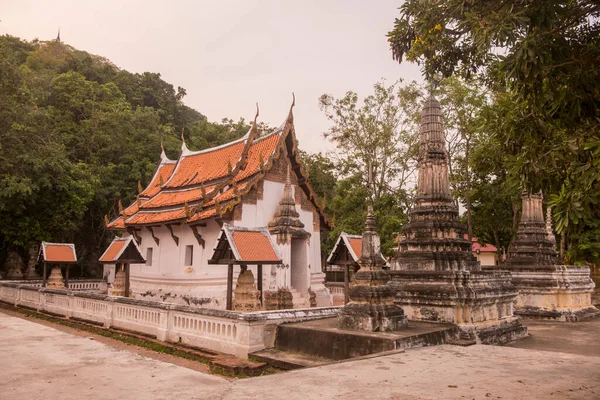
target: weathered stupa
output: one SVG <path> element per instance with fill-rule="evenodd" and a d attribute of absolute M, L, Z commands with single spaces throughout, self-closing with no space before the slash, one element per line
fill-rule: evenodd
<path fill-rule="evenodd" d="M 407 326 L 407 319 L 402 308 L 394 304 L 395 290 L 390 284 L 390 274 L 382 268 L 386 263 L 380 251 L 380 239 L 375 229 L 375 220 L 372 205 L 369 205 L 366 221 L 365 231 L 362 237 L 362 254 L 358 261 L 360 269 L 354 276 L 354 285 L 350 288 L 348 293 L 350 301 L 341 309 L 338 315 L 338 325 L 340 329 L 351 329 L 378 332 L 399 330 Z M 369 170 L 369 181 L 371 181 L 371 174 Z"/>
<path fill-rule="evenodd" d="M 522 195 L 522 213 L 516 238 L 511 245 L 504 268 L 512 274 L 512 281 L 519 291 L 516 303 L 515 314 L 530 318 L 549 319 L 565 321 L 576 321 L 598 315 L 600 311 L 591 304 L 591 296 L 595 286 L 590 276 L 590 269 L 586 266 L 572 266 L 560 265 L 555 248 L 550 220 L 544 221 L 543 204 L 543 196 L 541 192 L 537 194 L 531 194 L 525 191 Z"/>
<path fill-rule="evenodd" d="M 397 254 L 392 261 L 390 274 L 396 290 L 396 303 L 402 307 L 409 319 L 416 320 L 455 323 L 460 328 L 462 338 L 488 344 L 500 344 L 525 336 L 528 331 L 513 313 L 513 303 L 519 293 L 512 284 L 510 274 L 502 271 L 482 272 L 479 263 L 472 254 L 472 243 L 465 238 L 466 226 L 459 221 L 458 208 L 451 197 L 448 176 L 448 159 L 440 103 L 432 96 L 425 101 L 421 119 L 419 165 L 416 203 L 409 216 L 411 221 L 404 227 Z"/>

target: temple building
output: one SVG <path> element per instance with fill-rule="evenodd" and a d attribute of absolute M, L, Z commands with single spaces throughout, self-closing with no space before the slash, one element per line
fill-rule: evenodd
<path fill-rule="evenodd" d="M 404 228 L 398 244 L 398 254 L 390 261 L 392 280 L 396 288 L 396 303 L 402 307 L 409 320 L 415 320 L 452 323 L 457 325 L 461 332 L 461 338 L 479 343 L 496 344 L 504 343 L 525 336 L 527 331 L 513 312 L 513 305 L 518 293 L 511 281 L 510 273 L 497 271 L 484 272 L 472 252 L 472 242 L 465 238 L 466 226 L 459 221 L 458 208 L 451 196 L 448 178 L 448 160 L 440 103 L 431 95 L 425 102 L 421 120 L 419 165 L 416 203 L 409 215 L 410 221 Z"/>
<path fill-rule="evenodd" d="M 296 307 L 325 306 L 331 303 L 330 295 L 324 285 L 320 246 L 320 236 L 330 228 L 321 203 L 309 184 L 299 157 L 293 119 L 293 104 L 283 124 L 272 132 L 259 136 L 255 118 L 250 130 L 244 137 L 220 146 L 199 151 L 190 151 L 183 140 L 178 160 L 169 160 L 163 151 L 157 169 L 148 186 L 139 193 L 137 200 L 121 211 L 119 216 L 107 223 L 107 228 L 134 237 L 145 260 L 145 264 L 131 264 L 129 274 L 129 297 L 221 309 L 227 308 L 228 266 L 210 263 L 225 226 L 254 229 L 268 232 L 281 258 L 281 263 L 269 265 L 258 275 L 258 265 L 235 264 L 233 275 L 243 279 L 232 283 L 239 291 L 254 296 L 254 289 L 262 288 L 264 298 L 287 299 L 281 303 Z M 245 245 L 256 252 L 257 259 L 270 256 L 260 252 L 273 252 L 272 248 L 251 242 Z M 260 277 L 262 282 L 252 283 L 250 277 Z"/>
<path fill-rule="evenodd" d="M 548 319 L 573 322 L 599 315 L 600 311 L 592 305 L 591 297 L 595 286 L 590 276 L 590 268 L 586 266 L 560 265 L 555 248 L 555 238 L 552 231 L 550 212 L 546 222 L 544 218 L 542 193 L 533 194 L 526 191 L 522 193 L 522 212 L 516 238 L 509 248 L 507 260 L 503 266 L 498 267 L 509 271 L 512 276 L 512 281 L 519 291 L 516 303 L 516 314 L 524 317 L 540 319 Z"/>

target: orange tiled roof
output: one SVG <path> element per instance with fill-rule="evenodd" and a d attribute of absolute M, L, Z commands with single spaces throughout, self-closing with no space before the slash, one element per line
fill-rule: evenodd
<path fill-rule="evenodd" d="M 41 247 L 41 256 L 43 260 L 47 262 L 58 263 L 76 263 L 77 259 L 74 245 L 69 243 L 54 243 L 42 242 Z"/>
<path fill-rule="evenodd" d="M 263 232 L 243 231 L 233 231 L 233 240 L 241 258 L 239 261 L 245 261 L 249 262 L 256 261 L 278 261 L 279 258 L 274 250 L 270 240 Z"/>
<path fill-rule="evenodd" d="M 107 249 L 104 253 L 99 260 L 101 263 L 112 262 L 114 261 L 126 243 L 124 240 L 113 240 Z"/>
<path fill-rule="evenodd" d="M 280 137 L 279 135 L 274 134 L 257 140 L 250 146 L 248 154 L 248 161 L 245 169 L 236 176 L 236 180 L 240 181 L 245 179 L 260 171 L 260 154 L 262 154 L 263 162 L 267 162 L 276 150 Z"/>
<path fill-rule="evenodd" d="M 125 229 L 125 225 L 124 220 L 122 216 L 119 216 L 108 224 L 106 227 L 108 229 L 116 230 L 120 230 Z"/>
<path fill-rule="evenodd" d="M 186 222 L 190 223 L 210 218 L 216 216 L 216 209 L 212 208 L 214 209 L 205 210 L 195 214 L 190 218 Z"/>
<path fill-rule="evenodd" d="M 240 140 L 212 150 L 212 149 L 196 152 L 183 152 L 172 175 L 165 184 L 163 188 L 177 188 L 186 186 L 195 185 L 227 176 L 228 172 L 228 164 L 233 168 L 238 162 L 246 144 L 245 140 Z"/>
<path fill-rule="evenodd" d="M 151 199 L 142 205 L 142 209 L 145 209 L 161 207 L 179 205 L 200 201 L 202 198 L 202 188 L 196 188 L 182 191 L 161 191 Z M 210 194 L 217 186 L 213 185 L 205 188 L 205 193 Z"/>
<path fill-rule="evenodd" d="M 196 152 L 189 151 L 183 143 L 181 153 L 177 162 L 168 160 L 163 151 L 160 163 L 148 187 L 140 194 L 141 206 L 138 211 L 136 201 L 124 211 L 125 218 L 119 217 L 107 224 L 108 229 L 124 229 L 130 225 L 156 224 L 185 219 L 186 215 L 183 205 L 187 203 L 193 215 L 185 221 L 189 223 L 216 216 L 231 209 L 253 186 L 263 176 L 265 170 L 269 169 L 282 146 L 287 146 L 291 162 L 299 164 L 293 126 L 293 116 L 291 112 L 283 125 L 268 135 L 254 139 L 256 132 L 254 125 L 248 134 L 239 140 L 214 148 Z M 306 182 L 300 185 L 328 225 L 328 221 L 322 212 L 322 205 L 318 204 L 312 188 Z M 238 197 L 231 188 L 219 195 L 214 191 L 230 184 L 232 178 L 238 183 Z M 203 199 L 200 185 L 209 184 L 206 188 L 206 199 Z M 222 205 L 220 209 L 215 210 L 217 201 Z M 229 164 L 234 177 L 229 177 Z M 157 208 L 171 208 L 158 212 Z M 196 205 L 202 206 L 196 211 Z M 263 166 L 259 165 L 262 157 Z"/>
<path fill-rule="evenodd" d="M 132 224 L 133 225 L 138 224 L 142 225 L 149 224 L 154 224 L 185 219 L 186 215 L 185 209 L 181 209 L 162 211 L 150 212 L 142 211 L 137 213 L 124 221 L 126 225 Z"/>
<path fill-rule="evenodd" d="M 130 237 L 118 237 L 113 240 L 102 255 L 99 260 L 102 263 L 143 263 L 146 261 L 142 255 L 138 246 L 133 237 L 129 236 Z"/>
<path fill-rule="evenodd" d="M 362 238 L 349 238 L 349 242 L 352 249 L 356 255 L 359 260 L 362 255 Z"/>

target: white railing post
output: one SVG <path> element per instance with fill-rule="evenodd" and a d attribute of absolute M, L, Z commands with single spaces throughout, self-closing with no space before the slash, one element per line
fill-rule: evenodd
<path fill-rule="evenodd" d="M 161 341 L 166 341 L 170 330 L 172 325 L 172 314 L 170 307 L 160 312 L 160 324 L 157 330 L 157 339 Z"/>

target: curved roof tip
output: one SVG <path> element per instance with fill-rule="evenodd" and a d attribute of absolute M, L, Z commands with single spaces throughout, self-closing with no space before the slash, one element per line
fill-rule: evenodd
<path fill-rule="evenodd" d="M 190 151 L 189 150 L 186 145 L 185 141 L 184 132 L 184 128 L 182 128 L 181 137 L 182 144 L 181 146 L 181 150 L 182 154 L 185 154 Z"/>
<path fill-rule="evenodd" d="M 288 116 L 288 121 L 293 121 L 293 109 L 295 105 L 295 96 L 294 92 L 292 92 L 292 96 L 293 100 L 291 105 L 290 108 Z"/>

